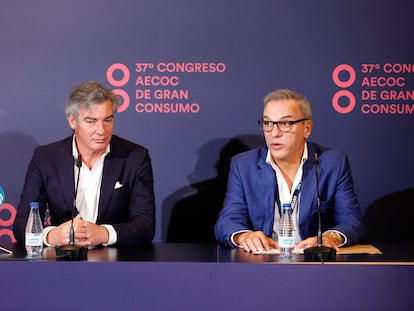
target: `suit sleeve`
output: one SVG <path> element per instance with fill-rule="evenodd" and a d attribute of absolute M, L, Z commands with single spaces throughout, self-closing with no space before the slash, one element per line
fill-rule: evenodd
<path fill-rule="evenodd" d="M 44 191 L 43 187 L 42 176 L 40 166 L 40 159 L 38 150 L 36 149 L 33 155 L 27 170 L 24 185 L 15 220 L 13 225 L 13 229 L 14 235 L 18 243 L 23 243 L 25 238 L 25 228 L 28 217 L 30 211 L 29 204 L 32 201 L 38 201 L 40 204 L 40 213 L 43 221 L 44 217 L 46 208 L 46 200 Z"/>
<path fill-rule="evenodd" d="M 356 243 L 361 240 L 365 233 L 365 228 L 362 222 L 362 214 L 360 210 L 360 207 L 354 188 L 352 175 L 348 157 L 344 156 L 341 162 L 339 176 L 336 188 L 335 197 L 335 208 L 334 215 L 336 226 L 331 229 L 337 230 L 343 233 L 347 238 L 347 246 Z"/>
<path fill-rule="evenodd" d="M 230 240 L 232 234 L 239 231 L 250 230 L 248 223 L 249 223 L 248 209 L 245 197 L 242 178 L 238 166 L 237 161 L 234 157 L 231 162 L 226 195 L 224 202 L 223 208 L 220 213 L 220 216 L 215 226 L 215 233 L 217 241 L 232 247 L 237 247 Z"/>

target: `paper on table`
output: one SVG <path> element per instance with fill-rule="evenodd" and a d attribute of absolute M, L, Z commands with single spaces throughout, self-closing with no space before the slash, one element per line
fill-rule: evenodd
<path fill-rule="evenodd" d="M 271 250 L 266 250 L 254 252 L 252 253 L 256 255 L 265 254 L 273 255 L 276 254 L 280 254 L 280 250 L 278 249 L 269 249 Z M 303 248 L 297 249 L 296 248 L 293 250 L 293 254 L 303 254 Z"/>
<path fill-rule="evenodd" d="M 382 254 L 382 252 L 378 249 L 372 245 L 366 245 L 359 244 L 347 247 L 342 247 L 338 253 L 339 254 Z M 269 254 L 271 255 L 276 254 L 280 254 L 280 253 L 279 249 L 271 249 L 267 251 L 262 251 L 254 252 L 252 253 L 258 255 L 263 254 Z M 293 252 L 295 254 L 303 254 L 303 249 L 294 249 Z"/>
<path fill-rule="evenodd" d="M 356 245 L 345 247 L 340 248 L 339 254 L 382 254 L 382 252 L 377 248 L 372 245 L 370 245 L 356 244 Z"/>

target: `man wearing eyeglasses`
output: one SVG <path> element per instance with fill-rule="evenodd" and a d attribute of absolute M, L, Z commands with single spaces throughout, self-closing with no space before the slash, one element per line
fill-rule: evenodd
<path fill-rule="evenodd" d="M 359 204 L 354 189 L 349 161 L 346 155 L 336 150 L 330 149 L 308 141 L 312 130 L 312 114 L 309 101 L 302 95 L 294 91 L 282 89 L 268 94 L 264 100 L 263 118 L 259 122 L 260 129 L 264 132 L 266 147 L 262 147 L 239 154 L 232 159 L 224 205 L 215 227 L 216 238 L 221 243 L 234 247 L 242 247 L 245 251 L 258 252 L 277 247 L 277 235 L 282 204 L 291 204 L 295 233 L 295 244 L 298 249 L 317 246 L 318 218 L 318 200 L 315 170 L 317 165 L 322 231 L 322 245 L 338 249 L 342 246 L 354 244 L 361 239 L 365 231 Z"/>

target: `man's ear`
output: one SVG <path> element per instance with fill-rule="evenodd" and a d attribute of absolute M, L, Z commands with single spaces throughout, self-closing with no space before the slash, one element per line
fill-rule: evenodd
<path fill-rule="evenodd" d="M 313 126 L 313 124 L 312 120 L 307 120 L 306 122 L 305 120 L 304 129 L 305 127 L 304 133 L 305 139 L 309 138 L 311 134 Z"/>
<path fill-rule="evenodd" d="M 75 118 L 74 119 L 73 115 L 69 115 L 67 118 L 68 123 L 72 130 L 75 130 L 77 124 Z"/>

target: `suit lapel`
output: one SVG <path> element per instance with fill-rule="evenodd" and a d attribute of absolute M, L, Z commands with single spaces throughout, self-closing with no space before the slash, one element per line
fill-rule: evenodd
<path fill-rule="evenodd" d="M 276 178 L 275 173 L 271 166 L 265 162 L 267 152 L 267 148 L 263 148 L 258 163 L 259 170 L 257 176 L 257 187 L 260 198 L 261 205 L 263 206 L 265 215 L 264 217 L 263 230 L 268 236 L 272 235 L 274 219 L 275 211 L 275 203 L 277 191 L 276 190 Z"/>
<path fill-rule="evenodd" d="M 302 183 L 302 187 L 300 203 L 299 227 L 306 223 L 311 219 L 312 213 L 313 208 L 316 208 L 316 191 L 315 193 L 316 185 L 316 180 L 315 171 L 313 163 L 313 155 L 315 151 L 312 144 L 308 144 L 308 160 L 304 164 L 303 168 Z M 319 176 L 321 173 L 320 165 L 318 166 Z M 303 231 L 302 227 L 300 231 Z"/>
<path fill-rule="evenodd" d="M 123 182 L 118 178 L 122 177 L 121 171 L 124 165 L 124 161 L 122 156 L 120 156 L 118 151 L 115 145 L 111 143 L 111 150 L 109 154 L 105 157 L 101 188 L 99 204 L 97 222 L 100 221 L 107 211 L 114 189 L 116 182 Z"/>
<path fill-rule="evenodd" d="M 311 163 L 310 158 L 305 164 L 303 171 L 301 198 L 300 201 L 300 208 L 299 225 L 304 223 L 311 218 L 311 214 L 313 205 L 313 201 L 314 203 L 316 199 L 314 188 L 315 190 L 316 188 L 315 172 Z"/>

